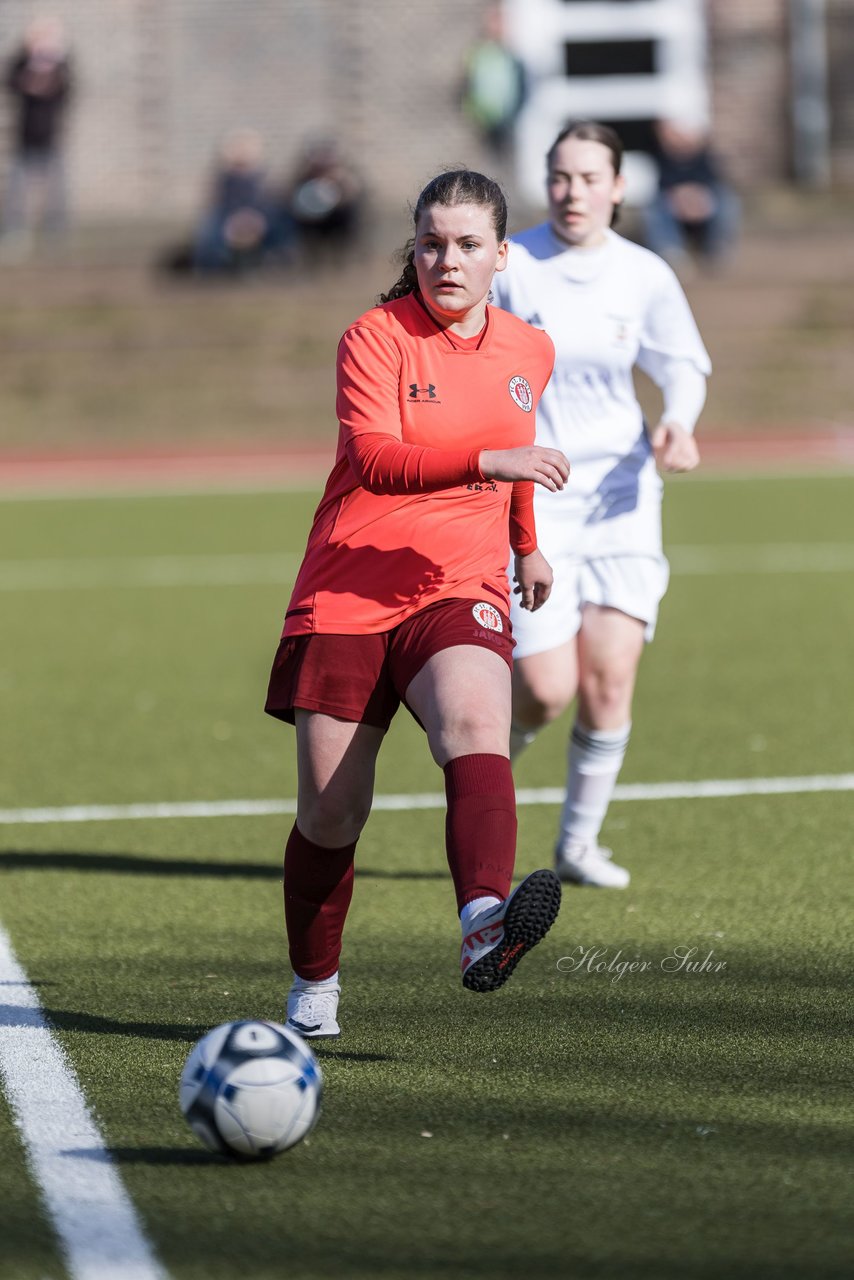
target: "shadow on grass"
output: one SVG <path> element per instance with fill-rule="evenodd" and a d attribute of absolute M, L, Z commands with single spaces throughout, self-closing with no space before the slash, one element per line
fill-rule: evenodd
<path fill-rule="evenodd" d="M 165 1023 L 127 1022 L 83 1012 L 45 1008 L 40 1013 L 0 1003 L 0 1026 L 13 1026 L 31 1025 L 43 1017 L 54 1030 L 124 1036 L 144 1039 L 178 1041 L 194 1043 L 211 1029 L 209 1025 L 184 1025 Z M 318 1043 L 311 1047 L 324 1059 L 345 1062 L 391 1062 L 399 1060 L 398 1055 L 383 1053 L 344 1050 L 330 1044 Z"/>
<path fill-rule="evenodd" d="M 41 1014 L 54 1030 L 117 1035 L 157 1040 L 174 1040 L 193 1043 L 210 1030 L 210 1026 L 138 1022 L 126 1022 L 82 1012 L 44 1008 Z M 39 1016 L 32 1011 L 0 1003 L 0 1026 L 32 1025 L 33 1017 Z"/>
<path fill-rule="evenodd" d="M 312 1048 L 316 1055 L 324 1060 L 350 1062 L 392 1062 L 401 1060 L 399 1055 L 382 1053 L 344 1051 L 322 1043 L 312 1043 Z"/>
<path fill-rule="evenodd" d="M 278 861 L 265 864 L 230 862 L 214 862 L 189 859 L 168 859 L 131 854 L 57 851 L 38 852 L 10 850 L 0 853 L 0 869 L 92 872 L 160 876 L 205 876 L 221 878 L 282 879 L 282 866 Z"/>
<path fill-rule="evenodd" d="M 89 872 L 157 876 L 175 876 L 272 880 L 282 880 L 282 867 L 279 861 L 261 864 L 244 862 L 215 862 L 190 859 L 171 859 L 132 854 L 52 851 L 40 852 L 10 850 L 0 853 L 0 869 Z M 360 878 L 403 880 L 445 880 L 449 874 L 446 870 L 389 870 L 356 866 L 356 875 Z"/>
<path fill-rule="evenodd" d="M 36 988 L 56 985 L 55 982 L 47 980 L 34 980 L 28 977 L 26 985 Z M 3 979 L 0 983 L 0 987 L 21 987 L 21 983 Z"/>
<path fill-rule="evenodd" d="M 61 1155 L 96 1162 L 114 1161 L 118 1163 L 157 1166 L 225 1166 L 240 1163 L 203 1149 L 174 1148 L 163 1146 L 149 1147 L 112 1147 L 101 1150 L 95 1150 L 88 1148 L 74 1148 L 64 1150 Z"/>

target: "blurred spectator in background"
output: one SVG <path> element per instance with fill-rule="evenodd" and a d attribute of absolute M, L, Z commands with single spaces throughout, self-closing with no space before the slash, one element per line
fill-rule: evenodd
<path fill-rule="evenodd" d="M 334 139 L 319 139 L 306 145 L 295 166 L 284 192 L 284 211 L 295 227 L 303 259 L 307 266 L 338 265 L 353 248 L 361 231 L 364 193 L 362 181 Z"/>
<path fill-rule="evenodd" d="M 232 130 L 226 135 L 219 152 L 208 205 L 195 235 L 193 249 L 193 267 L 198 274 L 236 272 L 260 266 L 279 256 L 285 257 L 293 239 L 292 232 L 276 207 L 268 186 L 262 138 L 254 129 L 242 128 Z"/>
<path fill-rule="evenodd" d="M 738 229 L 739 209 L 737 197 L 724 178 L 718 161 L 712 150 L 706 129 L 697 125 L 666 119 L 656 123 L 657 161 L 659 173 L 659 192 L 643 213 L 644 235 L 647 246 L 665 259 L 677 270 L 685 266 L 692 252 L 710 264 L 718 265 L 734 241 Z"/>
<path fill-rule="evenodd" d="M 5 252 L 26 252 L 34 232 L 41 229 L 54 233 L 64 230 L 67 220 L 67 202 L 63 147 L 63 123 L 72 88 L 71 70 L 62 23 L 55 17 L 42 17 L 33 21 L 26 30 L 22 44 L 8 65 L 5 82 L 14 104 L 11 162 L 4 199 L 2 224 Z"/>
<path fill-rule="evenodd" d="M 513 127 L 526 97 L 526 78 L 522 61 L 511 51 L 506 42 L 502 7 L 500 3 L 491 3 L 486 8 L 482 22 L 482 35 L 467 55 L 462 100 L 463 110 L 473 123 L 495 158 L 505 158 L 511 145 Z"/>

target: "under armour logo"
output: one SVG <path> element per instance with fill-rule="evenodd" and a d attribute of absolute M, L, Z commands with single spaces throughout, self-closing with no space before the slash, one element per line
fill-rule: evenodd
<path fill-rule="evenodd" d="M 409 398 L 417 400 L 419 395 L 426 395 L 431 400 L 435 398 L 436 394 L 435 384 L 430 384 L 423 388 L 414 383 L 410 384 L 410 393 Z"/>

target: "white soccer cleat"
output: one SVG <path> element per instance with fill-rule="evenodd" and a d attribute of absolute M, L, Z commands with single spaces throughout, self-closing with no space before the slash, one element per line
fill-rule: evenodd
<path fill-rule="evenodd" d="M 628 870 L 612 862 L 612 851 L 595 843 L 570 840 L 557 848 L 555 867 L 558 877 L 564 882 L 593 887 L 624 888 L 631 882 Z"/>
<path fill-rule="evenodd" d="M 340 1027 L 337 1021 L 337 1010 L 341 986 L 336 982 L 306 983 L 295 981 L 288 995 L 286 1027 L 306 1039 L 333 1038 L 340 1036 Z"/>
<path fill-rule="evenodd" d="M 561 885 L 555 873 L 549 870 L 538 870 L 525 878 L 509 897 L 494 907 L 480 913 L 470 921 L 462 942 L 461 965 L 463 986 L 473 991 L 486 992 L 498 989 L 512 973 L 521 957 L 544 937 L 556 918 L 560 907 Z"/>

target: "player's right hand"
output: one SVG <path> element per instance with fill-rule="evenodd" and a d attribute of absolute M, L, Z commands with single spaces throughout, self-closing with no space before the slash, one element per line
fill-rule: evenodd
<path fill-rule="evenodd" d="M 540 608 L 548 599 L 553 585 L 553 574 L 552 569 L 539 550 L 539 548 L 525 556 L 516 555 L 513 593 L 520 596 L 520 604 L 522 608 L 533 612 Z"/>
<path fill-rule="evenodd" d="M 482 473 L 486 478 L 512 482 L 519 481 L 533 481 L 552 491 L 562 490 L 570 474 L 570 465 L 564 454 L 560 450 L 534 445 L 506 450 L 483 450 L 480 455 L 479 466 Z"/>

